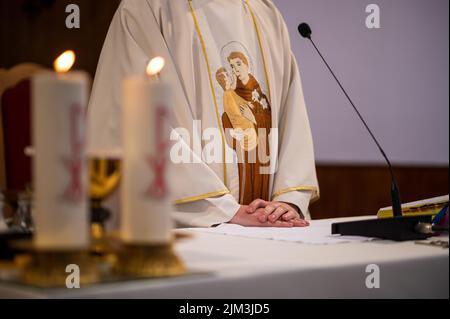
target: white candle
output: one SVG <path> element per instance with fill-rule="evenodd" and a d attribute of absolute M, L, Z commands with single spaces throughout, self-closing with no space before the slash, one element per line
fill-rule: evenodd
<path fill-rule="evenodd" d="M 84 72 L 59 73 L 47 72 L 34 77 L 32 83 L 33 144 L 35 148 L 35 156 L 33 162 L 33 177 L 35 192 L 35 203 L 34 220 L 36 232 L 35 237 L 36 248 L 47 250 L 57 250 L 84 249 L 89 243 L 89 222 L 85 144 L 85 109 L 87 101 L 89 78 Z M 67 52 L 59 58 L 55 64 L 60 72 L 67 72 L 70 68 L 74 61 L 74 53 Z"/>
<path fill-rule="evenodd" d="M 123 240 L 128 243 L 141 244 L 166 244 L 170 242 L 172 225 L 171 218 L 172 206 L 169 197 L 169 188 L 167 179 L 169 159 L 169 110 L 171 95 L 170 85 L 161 82 L 154 76 L 133 76 L 123 80 L 122 96 L 123 100 L 122 109 L 123 166 L 122 187 L 122 210 L 121 231 Z M 154 73 L 158 73 L 163 66 L 163 60 L 158 60 L 162 63 Z M 154 59 L 150 64 L 151 65 L 158 61 Z"/>

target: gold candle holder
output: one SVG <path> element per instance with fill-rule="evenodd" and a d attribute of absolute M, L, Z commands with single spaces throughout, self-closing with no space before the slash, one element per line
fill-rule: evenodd
<path fill-rule="evenodd" d="M 118 274 L 123 275 L 136 277 L 153 278 L 179 276 L 185 274 L 186 270 L 182 262 L 175 253 L 172 244 L 162 244 L 158 245 L 142 244 L 124 244 L 123 248 L 118 252 L 116 264 L 113 267 L 113 271 Z"/>
<path fill-rule="evenodd" d="M 120 179 L 120 160 L 113 156 L 104 156 L 91 156 L 89 163 L 89 177 L 90 183 L 89 193 L 91 201 L 91 244 L 89 249 L 83 250 L 41 250 L 37 249 L 30 244 L 27 244 L 24 250 L 30 252 L 21 259 L 21 266 L 22 270 L 21 277 L 22 282 L 32 285 L 42 287 L 57 287 L 66 285 L 66 280 L 70 274 L 66 272 L 66 267 L 71 264 L 78 265 L 80 272 L 80 285 L 96 283 L 100 281 L 100 273 L 98 268 L 98 264 L 104 261 L 97 256 L 105 256 L 104 260 L 109 260 L 112 250 L 106 237 L 103 224 L 105 220 L 109 215 L 108 210 L 102 207 L 103 200 L 109 196 L 118 186 Z"/>
<path fill-rule="evenodd" d="M 67 286 L 66 282 L 71 273 L 66 271 L 68 265 L 75 265 L 79 267 L 79 279 L 80 285 L 84 285 L 96 283 L 100 281 L 100 273 L 94 261 L 90 256 L 89 251 L 76 250 L 72 251 L 56 251 L 34 250 L 27 255 L 22 269 L 21 278 L 22 282 L 31 285 L 45 288 Z"/>

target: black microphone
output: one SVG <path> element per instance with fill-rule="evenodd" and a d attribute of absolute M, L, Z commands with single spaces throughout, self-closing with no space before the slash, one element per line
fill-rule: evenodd
<path fill-rule="evenodd" d="M 393 212 L 394 217 L 401 217 L 402 213 L 400 195 L 399 189 L 391 163 L 385 152 L 378 141 L 375 136 L 370 129 L 368 125 L 340 82 L 327 62 L 315 44 L 311 37 L 312 31 L 310 27 L 307 23 L 302 23 L 298 26 L 298 30 L 301 36 L 310 40 L 315 49 L 335 79 L 348 100 L 356 113 L 362 122 L 380 151 L 386 162 L 389 168 L 390 173 L 391 177 L 391 196 Z"/>
<path fill-rule="evenodd" d="M 312 30 L 311 30 L 310 26 L 306 23 L 302 23 L 298 26 L 298 30 L 302 37 L 309 39 L 311 39 Z"/>

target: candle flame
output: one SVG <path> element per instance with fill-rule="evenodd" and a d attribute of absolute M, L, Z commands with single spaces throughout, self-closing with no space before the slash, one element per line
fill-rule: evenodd
<path fill-rule="evenodd" d="M 56 72 L 61 73 L 65 73 L 69 71 L 72 67 L 74 65 L 76 56 L 75 55 L 74 51 L 70 50 L 68 50 L 61 54 L 54 62 L 54 68 Z"/>
<path fill-rule="evenodd" d="M 152 76 L 157 74 L 161 72 L 165 65 L 165 61 L 164 58 L 160 57 L 155 57 L 157 58 L 153 58 L 149 63 L 146 71 L 149 76 Z"/>

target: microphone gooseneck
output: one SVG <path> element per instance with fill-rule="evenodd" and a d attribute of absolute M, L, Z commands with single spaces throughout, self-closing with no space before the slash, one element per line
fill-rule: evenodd
<path fill-rule="evenodd" d="M 301 36 L 310 40 L 315 49 L 336 81 L 351 105 L 373 140 L 377 146 L 380 152 L 384 158 L 388 166 L 390 172 L 391 178 L 391 196 L 393 212 L 394 217 L 398 217 L 402 216 L 401 202 L 399 189 L 391 163 L 385 152 L 363 117 L 356 106 L 335 74 L 330 66 L 327 62 L 314 42 L 311 37 L 312 32 L 310 26 L 306 23 L 301 23 L 298 28 L 298 30 Z"/>

